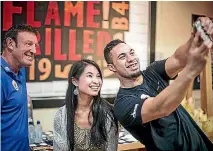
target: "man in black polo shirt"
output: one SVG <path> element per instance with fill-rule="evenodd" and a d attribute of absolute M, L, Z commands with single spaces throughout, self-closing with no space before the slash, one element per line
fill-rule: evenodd
<path fill-rule="evenodd" d="M 210 48 L 212 48 L 212 41 L 210 40 L 201 41 L 201 33 L 198 31 L 192 34 L 187 42 L 179 47 L 172 56 L 165 60 L 157 61 L 153 63 L 144 71 L 140 71 L 139 60 L 134 51 L 124 42 L 120 40 L 114 40 L 107 44 L 104 50 L 104 54 L 109 70 L 113 71 L 120 81 L 120 88 L 115 101 L 115 115 L 123 126 L 126 129 L 137 139 L 146 146 L 147 151 L 213 151 L 213 145 L 206 135 L 202 131 L 199 127 L 186 111 L 180 104 L 186 94 L 187 90 L 194 79 L 204 69 L 206 62 L 206 58 Z M 208 34 L 213 35 L 213 24 L 209 18 L 204 17 L 200 19 Z M 169 80 L 175 78 L 174 82 L 169 85 Z"/>

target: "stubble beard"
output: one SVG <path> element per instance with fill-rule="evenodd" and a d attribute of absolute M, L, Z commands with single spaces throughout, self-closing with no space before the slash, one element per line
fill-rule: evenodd
<path fill-rule="evenodd" d="M 140 76 L 141 75 L 141 71 L 140 70 L 137 72 L 129 75 L 129 78 L 136 78 Z"/>
<path fill-rule="evenodd" d="M 140 70 L 136 72 L 128 75 L 123 75 L 122 77 L 129 79 L 130 78 L 139 78 L 137 77 L 141 76 L 141 71 Z"/>

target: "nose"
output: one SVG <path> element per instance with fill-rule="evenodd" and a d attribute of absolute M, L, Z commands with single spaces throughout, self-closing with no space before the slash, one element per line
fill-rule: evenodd
<path fill-rule="evenodd" d="M 94 76 L 92 81 L 97 84 L 98 82 L 98 78 Z"/>
<path fill-rule="evenodd" d="M 135 57 L 131 55 L 127 55 L 127 62 L 132 62 L 135 58 Z"/>
<path fill-rule="evenodd" d="M 31 52 L 35 54 L 36 52 L 36 45 L 35 44 L 33 45 L 32 46 Z"/>
<path fill-rule="evenodd" d="M 102 83 L 102 79 L 99 77 L 94 76 L 92 80 L 92 82 L 99 85 L 99 87 Z"/>

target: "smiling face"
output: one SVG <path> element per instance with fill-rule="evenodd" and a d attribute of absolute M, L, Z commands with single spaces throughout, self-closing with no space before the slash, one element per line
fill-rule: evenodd
<path fill-rule="evenodd" d="M 121 43 L 117 45 L 109 52 L 111 53 L 111 57 L 113 64 L 109 64 L 108 66 L 110 70 L 116 73 L 121 77 L 126 78 L 136 78 L 141 75 L 140 69 L 139 60 L 138 56 L 136 55 L 134 50 L 130 48 L 127 44 L 123 43 Z"/>
<path fill-rule="evenodd" d="M 85 68 L 78 81 L 77 82 L 77 83 L 79 94 L 85 94 L 89 96 L 97 96 L 100 90 L 102 85 L 102 81 L 101 76 L 99 72 L 96 67 L 90 64 L 88 64 Z"/>
<path fill-rule="evenodd" d="M 19 32 L 17 36 L 17 42 L 16 44 L 14 40 L 13 43 L 9 48 L 12 50 L 12 56 L 14 60 L 16 60 L 18 67 L 24 67 L 31 66 L 36 52 L 36 46 L 38 42 L 37 38 L 35 34 L 30 32 Z"/>

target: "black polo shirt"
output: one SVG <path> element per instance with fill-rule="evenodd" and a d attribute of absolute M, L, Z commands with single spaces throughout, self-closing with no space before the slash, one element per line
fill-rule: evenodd
<path fill-rule="evenodd" d="M 143 104 L 147 97 L 154 97 L 157 95 L 165 88 L 169 85 L 168 82 L 170 79 L 166 73 L 165 68 L 165 60 L 155 62 L 149 66 L 146 70 L 142 71 L 143 80 L 142 84 L 132 88 L 120 88 L 117 97 L 115 101 L 115 114 L 117 118 L 123 127 L 127 130 L 137 139 L 146 146 L 147 151 L 213 151 L 213 145 L 206 135 L 202 131 L 196 123 L 191 117 L 188 113 L 181 105 L 173 112 L 169 116 L 157 119 L 147 123 L 143 124 L 143 120 L 141 117 L 141 109 Z"/>

